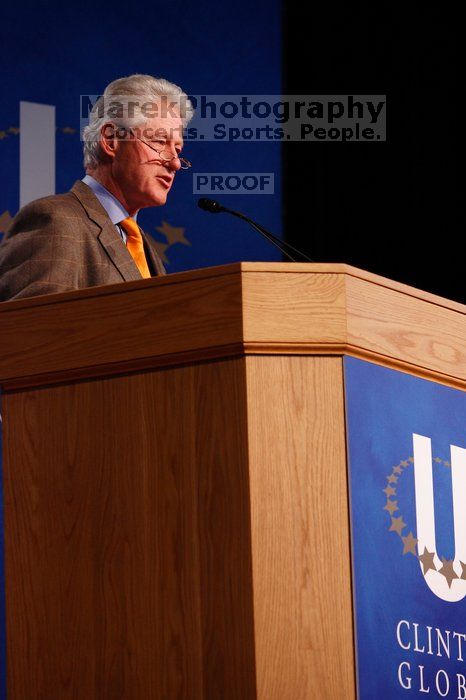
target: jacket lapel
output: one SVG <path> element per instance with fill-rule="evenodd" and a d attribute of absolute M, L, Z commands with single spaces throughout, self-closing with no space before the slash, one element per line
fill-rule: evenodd
<path fill-rule="evenodd" d="M 105 250 L 107 254 L 125 281 L 133 281 L 143 279 L 131 255 L 124 244 L 115 227 L 110 220 L 107 213 L 89 187 L 81 181 L 76 181 L 71 190 L 80 202 L 85 210 L 88 216 L 100 229 L 97 235 L 98 240 Z"/>
<path fill-rule="evenodd" d="M 165 275 L 166 271 L 160 256 L 155 247 L 149 234 L 140 229 L 144 242 L 144 246 L 146 254 L 150 258 L 150 262 L 156 276 L 157 275 Z"/>
<path fill-rule="evenodd" d="M 108 255 L 121 274 L 125 281 L 132 281 L 142 279 L 142 276 L 134 260 L 123 242 L 114 225 L 109 221 L 102 229 L 98 237 L 99 241 L 106 251 Z"/>

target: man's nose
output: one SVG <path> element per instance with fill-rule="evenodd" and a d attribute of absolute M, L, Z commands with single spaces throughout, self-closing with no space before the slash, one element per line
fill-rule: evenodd
<path fill-rule="evenodd" d="M 164 163 L 165 167 L 166 167 L 171 170 L 176 172 L 177 171 L 181 168 L 181 164 L 180 160 L 178 156 L 174 154 L 172 158 Z"/>
<path fill-rule="evenodd" d="M 181 168 L 181 164 L 180 160 L 178 156 L 175 156 L 170 162 L 172 170 L 177 171 Z"/>

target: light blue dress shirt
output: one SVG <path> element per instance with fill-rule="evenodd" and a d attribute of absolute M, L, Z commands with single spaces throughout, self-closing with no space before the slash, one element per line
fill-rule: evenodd
<path fill-rule="evenodd" d="M 118 223 L 129 217 L 128 213 L 120 202 L 100 183 L 90 175 L 86 175 L 82 180 L 87 185 L 88 185 L 103 207 L 106 211 L 110 219 L 115 226 L 124 243 L 126 244 L 127 237 L 126 233 Z M 136 213 L 132 218 L 136 221 L 137 217 Z"/>

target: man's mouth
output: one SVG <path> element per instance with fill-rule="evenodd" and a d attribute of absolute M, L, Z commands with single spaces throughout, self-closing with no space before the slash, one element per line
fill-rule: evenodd
<path fill-rule="evenodd" d="M 170 188 L 173 181 L 173 178 L 169 176 L 168 176 L 158 175 L 160 176 L 156 176 L 164 185 L 168 190 Z"/>

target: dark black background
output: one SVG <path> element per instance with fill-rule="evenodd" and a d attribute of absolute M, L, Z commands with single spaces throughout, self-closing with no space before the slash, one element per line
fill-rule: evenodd
<path fill-rule="evenodd" d="M 458 154 L 462 136 L 457 115 L 458 88 L 456 84 L 458 59 L 455 39 L 457 19 L 447 14 L 448 6 L 421 9 L 385 6 L 379 3 L 371 8 L 284 6 L 284 94 L 319 95 L 387 95 L 387 141 L 362 143 L 316 142 L 285 143 L 283 147 L 284 167 L 284 228 L 287 240 L 305 251 L 316 261 L 348 263 L 435 293 L 466 302 L 465 265 L 460 227 L 464 229 L 458 182 Z"/>

